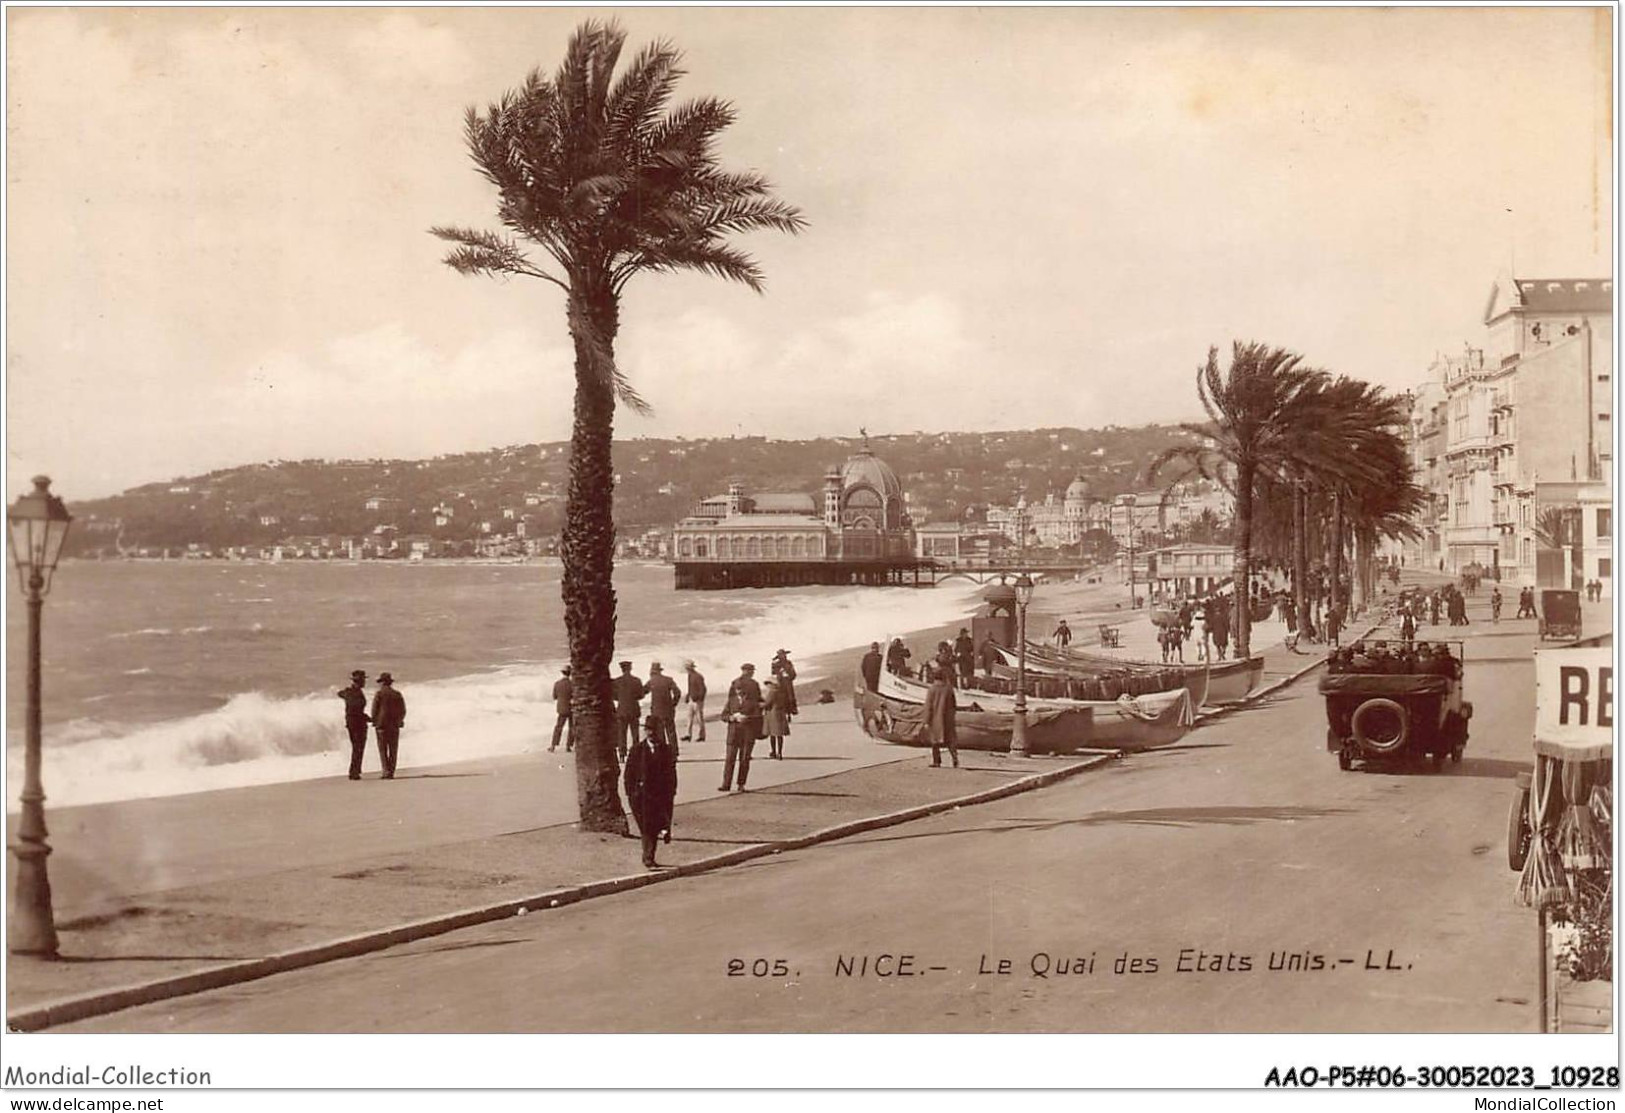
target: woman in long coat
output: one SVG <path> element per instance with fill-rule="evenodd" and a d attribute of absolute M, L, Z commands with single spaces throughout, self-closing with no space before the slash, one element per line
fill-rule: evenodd
<path fill-rule="evenodd" d="M 662 833 L 669 844 L 677 787 L 676 756 L 659 721 L 652 716 L 645 719 L 643 737 L 629 752 L 624 774 L 624 785 L 629 806 L 640 830 L 644 867 L 656 869 L 655 850 L 657 842 Z"/>
<path fill-rule="evenodd" d="M 940 750 L 943 745 L 947 747 L 954 767 L 958 768 L 956 721 L 956 704 L 953 687 L 944 669 L 938 668 L 933 673 L 926 700 L 927 724 L 931 743 L 933 767 L 941 767 Z"/>
<path fill-rule="evenodd" d="M 790 710 L 786 684 L 770 678 L 765 684 L 763 711 L 764 715 L 764 730 L 770 741 L 770 758 L 783 759 L 784 738 L 790 733 Z"/>

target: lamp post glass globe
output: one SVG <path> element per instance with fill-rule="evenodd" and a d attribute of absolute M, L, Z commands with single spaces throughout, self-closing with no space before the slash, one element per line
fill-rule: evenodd
<path fill-rule="evenodd" d="M 54 956 L 58 950 L 46 861 L 50 853 L 43 809 L 44 796 L 41 779 L 41 672 L 40 623 L 42 608 L 72 518 L 62 501 L 50 493 L 48 477 L 34 477 L 35 490 L 19 498 L 7 512 L 13 557 L 27 602 L 29 618 L 25 762 L 20 815 L 13 844 L 15 888 L 8 922 L 8 948 L 12 953 Z"/>

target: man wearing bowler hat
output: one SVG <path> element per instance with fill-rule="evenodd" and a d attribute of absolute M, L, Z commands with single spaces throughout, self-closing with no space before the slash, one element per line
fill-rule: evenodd
<path fill-rule="evenodd" d="M 351 746 L 351 758 L 348 777 L 352 780 L 360 780 L 370 718 L 367 713 L 367 701 L 363 690 L 366 676 L 363 670 L 354 670 L 351 675 L 351 684 L 335 694 L 345 702 L 345 724 Z"/>
<path fill-rule="evenodd" d="M 387 671 L 378 676 L 379 689 L 374 697 L 371 714 L 376 732 L 383 770 L 382 779 L 394 779 L 398 752 L 398 741 L 406 713 L 404 697 L 394 688 L 392 675 Z"/>

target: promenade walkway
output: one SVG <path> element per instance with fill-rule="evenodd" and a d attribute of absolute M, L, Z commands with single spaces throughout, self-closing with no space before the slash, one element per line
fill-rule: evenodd
<path fill-rule="evenodd" d="M 965 769 L 930 769 L 927 754 L 875 742 L 860 732 L 840 678 L 835 705 L 804 704 L 782 762 L 756 757 L 748 794 L 718 794 L 723 732 L 684 746 L 673 843 L 660 847 L 664 874 L 642 871 L 637 841 L 576 831 L 573 761 L 561 751 L 403 770 L 395 781 L 330 779 L 50 810 L 52 854 L 50 862 L 62 956 L 57 962 L 11 955 L 7 968 L 7 1011 L 14 1026 L 35 1027 L 361 952 L 462 926 L 640 886 L 1004 794 L 1042 786 L 1112 759 L 1102 753 L 1022 760 L 987 754 L 964 754 Z M 1266 660 L 1262 691 L 1311 669 L 1325 656 L 1321 646 L 1289 651 L 1275 622 L 1255 625 L 1254 647 Z"/>

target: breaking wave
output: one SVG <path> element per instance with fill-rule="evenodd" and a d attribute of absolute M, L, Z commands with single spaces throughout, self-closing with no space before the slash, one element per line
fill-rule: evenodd
<path fill-rule="evenodd" d="M 139 727 L 97 719 L 79 719 L 47 729 L 48 790 L 53 807 L 336 776 L 347 765 L 348 745 L 338 700 L 328 690 L 287 698 L 254 691 L 237 693 L 214 711 Z M 865 588 L 813 589 L 802 593 L 733 600 L 729 622 L 707 621 L 704 607 L 695 607 L 683 630 L 669 630 L 617 648 L 617 657 L 635 661 L 641 676 L 656 659 L 673 675 L 692 657 L 717 692 L 747 659 L 764 670 L 778 647 L 789 647 L 807 679 L 810 658 L 866 643 L 883 635 L 942 624 L 966 614 L 976 602 L 977 586 L 957 583 L 930 590 Z M 409 706 L 400 759 L 403 768 L 524 752 L 545 745 L 553 723 L 551 688 L 563 659 L 516 663 L 470 675 L 401 685 Z M 22 754 L 17 748 L 7 755 L 11 778 L 20 778 Z M 376 746 L 369 740 L 368 769 L 376 768 Z"/>

